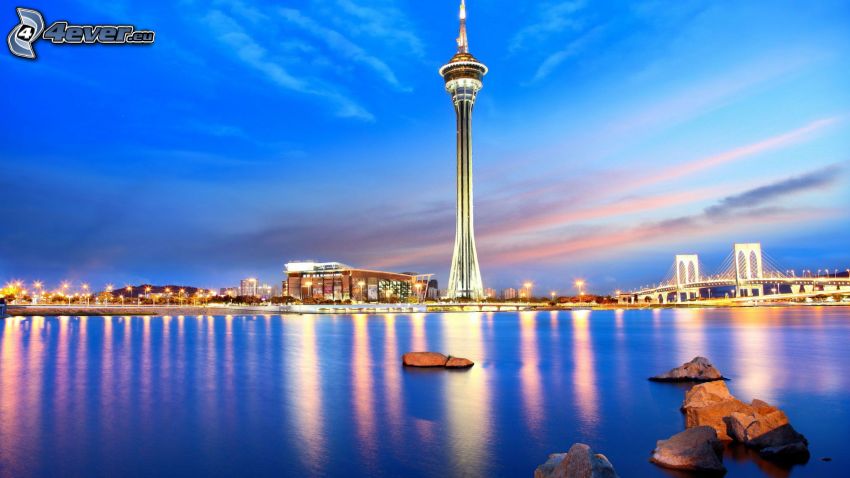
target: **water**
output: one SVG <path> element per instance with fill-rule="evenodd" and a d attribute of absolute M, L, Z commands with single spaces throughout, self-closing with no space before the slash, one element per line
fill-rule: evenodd
<path fill-rule="evenodd" d="M 0 476 L 300 476 L 393 477 L 441 476 L 529 477 L 549 453 L 567 450 L 573 442 L 585 442 L 609 457 L 621 476 L 671 476 L 646 461 L 655 442 L 684 429 L 680 406 L 686 386 L 648 382 L 645 377 L 706 354 L 730 378 L 731 392 L 743 400 L 762 398 L 785 409 L 795 427 L 809 438 L 813 458 L 807 465 L 787 470 L 757 459 L 740 450 L 725 457 L 730 476 L 837 476 L 848 468 L 846 445 L 850 440 L 850 308 L 800 308 L 393 315 L 360 316 L 110 317 L 12 318 L 0 323 Z M 412 350 L 436 350 L 471 358 L 478 363 L 469 371 L 409 370 L 400 367 L 400 354 Z"/>

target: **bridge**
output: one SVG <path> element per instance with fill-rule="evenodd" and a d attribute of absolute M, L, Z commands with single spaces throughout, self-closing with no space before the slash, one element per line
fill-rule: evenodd
<path fill-rule="evenodd" d="M 827 294 L 850 294 L 850 269 L 840 271 L 818 270 L 816 275 L 806 270 L 798 277 L 794 271 L 781 269 L 768 255 L 764 254 L 760 243 L 737 243 L 715 274 L 706 274 L 697 254 L 677 254 L 667 277 L 661 283 L 631 291 L 618 292 L 618 302 L 626 304 L 651 303 L 657 304 L 678 303 L 698 300 L 729 299 L 738 301 L 795 299 Z"/>

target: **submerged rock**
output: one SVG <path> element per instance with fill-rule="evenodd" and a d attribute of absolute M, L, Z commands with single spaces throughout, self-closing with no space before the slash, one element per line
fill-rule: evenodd
<path fill-rule="evenodd" d="M 404 354 L 402 358 L 403 364 L 404 366 L 417 367 L 444 367 L 448 361 L 448 357 L 440 353 L 432 352 L 410 352 Z"/>
<path fill-rule="evenodd" d="M 732 396 L 723 380 L 695 385 L 687 392 L 682 407 L 687 428 L 706 426 L 713 428 L 720 440 L 740 442 L 758 451 L 766 458 L 795 462 L 804 462 L 809 459 L 808 444 L 804 436 L 795 431 L 783 411 L 761 400 L 755 399 L 749 405 Z"/>
<path fill-rule="evenodd" d="M 805 437 L 794 429 L 783 411 L 760 400 L 753 400 L 748 411 L 734 413 L 724 418 L 728 434 L 731 438 L 759 451 L 761 455 L 767 458 L 796 462 L 806 462 L 809 458 L 808 443 Z"/>
<path fill-rule="evenodd" d="M 723 446 L 713 428 L 706 426 L 690 428 L 677 434 L 666 440 L 659 440 L 652 454 L 650 461 L 660 466 L 673 469 L 716 473 L 721 474 L 726 471 L 722 461 Z"/>
<path fill-rule="evenodd" d="M 587 444 L 575 443 L 567 453 L 552 454 L 545 463 L 539 466 L 535 471 L 534 478 L 619 478 L 609 460 L 603 454 L 596 454 Z"/>
<path fill-rule="evenodd" d="M 652 377 L 649 380 L 664 382 L 683 382 L 690 381 L 703 382 L 719 380 L 725 379 L 720 372 L 713 366 L 707 358 L 698 356 L 692 360 L 663 374 Z"/>
<path fill-rule="evenodd" d="M 446 368 L 471 368 L 475 363 L 468 359 L 460 357 L 454 357 L 450 356 L 447 361 L 445 365 Z"/>

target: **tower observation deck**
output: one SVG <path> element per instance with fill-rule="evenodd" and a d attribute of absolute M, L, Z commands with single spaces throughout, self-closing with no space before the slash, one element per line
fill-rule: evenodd
<path fill-rule="evenodd" d="M 477 255 L 474 232 L 473 204 L 472 157 L 472 113 L 477 93 L 483 86 L 482 80 L 488 71 L 487 67 L 476 59 L 469 51 L 466 27 L 466 15 L 465 0 L 461 0 L 460 11 L 460 30 L 457 42 L 457 52 L 446 65 L 442 66 L 439 71 L 445 82 L 445 89 L 451 96 L 456 114 L 457 156 L 456 231 L 456 235 L 447 291 L 448 299 L 479 299 L 484 297 L 484 292 Z"/>

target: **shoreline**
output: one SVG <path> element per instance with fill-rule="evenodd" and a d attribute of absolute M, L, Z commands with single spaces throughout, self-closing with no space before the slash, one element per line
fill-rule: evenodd
<path fill-rule="evenodd" d="M 46 316 L 172 316 L 187 315 L 191 316 L 206 315 L 341 315 L 399 313 L 489 313 L 535 311 L 616 310 L 693 309 L 742 308 L 823 307 L 850 307 L 850 303 L 835 302 L 833 303 L 764 303 L 748 304 L 744 303 L 730 304 L 682 304 L 624 305 L 610 304 L 594 306 L 576 306 L 568 307 L 510 305 L 499 309 L 495 306 L 474 306 L 434 304 L 430 305 L 404 304 L 363 304 L 359 307 L 306 306 L 232 306 L 228 307 L 216 306 L 120 306 L 12 305 L 7 306 L 7 317 Z"/>

